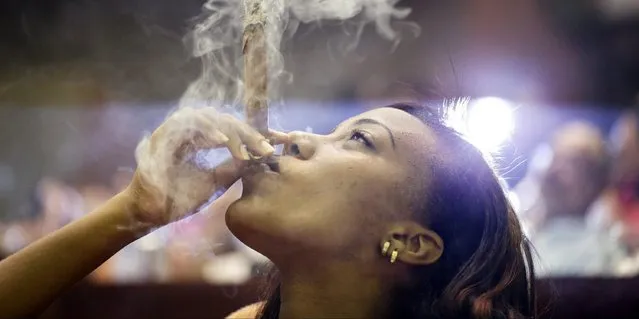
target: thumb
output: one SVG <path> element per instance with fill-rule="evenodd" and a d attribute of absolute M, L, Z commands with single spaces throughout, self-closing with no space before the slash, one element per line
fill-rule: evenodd
<path fill-rule="evenodd" d="M 232 158 L 225 161 L 219 165 L 214 168 L 212 172 L 215 183 L 216 190 L 227 189 L 235 183 L 241 176 L 242 171 L 248 164 L 247 162 Z"/>

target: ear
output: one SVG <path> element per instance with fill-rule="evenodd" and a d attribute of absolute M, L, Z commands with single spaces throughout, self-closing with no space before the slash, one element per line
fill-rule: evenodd
<path fill-rule="evenodd" d="M 438 234 L 431 230 L 426 228 L 415 222 L 409 221 L 408 222 L 396 223 L 391 226 L 381 242 L 381 247 L 383 247 L 386 241 L 391 243 L 386 256 L 390 256 L 393 250 L 398 250 L 397 260 L 412 265 L 427 265 L 432 264 L 439 260 L 444 250 L 444 244 L 442 239 Z"/>

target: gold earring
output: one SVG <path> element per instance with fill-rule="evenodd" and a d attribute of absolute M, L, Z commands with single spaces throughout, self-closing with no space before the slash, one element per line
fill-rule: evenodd
<path fill-rule="evenodd" d="M 382 251 L 382 255 L 386 256 L 385 255 L 387 254 L 390 247 L 390 242 L 388 241 L 386 241 L 383 246 Z"/>
<path fill-rule="evenodd" d="M 390 263 L 395 263 L 396 260 L 398 256 L 398 252 L 397 250 L 393 250 L 392 255 L 391 253 Z"/>

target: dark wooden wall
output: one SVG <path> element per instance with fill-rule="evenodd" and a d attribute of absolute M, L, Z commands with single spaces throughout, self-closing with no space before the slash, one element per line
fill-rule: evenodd
<path fill-rule="evenodd" d="M 221 318 L 233 311 L 258 299 L 259 284 L 252 283 L 241 287 L 221 287 L 202 284 L 190 285 L 147 285 L 125 286 L 96 286 L 84 284 L 79 285 L 63 297 L 42 316 L 43 319 L 74 318 L 100 319 L 104 318 L 131 319 L 153 318 L 158 319 L 204 319 Z M 555 318 L 562 319 L 577 318 L 581 319 L 596 318 L 614 319 L 639 318 L 639 278 L 619 279 L 606 279 L 592 278 L 586 279 L 564 278 L 551 281 L 545 280 L 538 281 L 539 308 L 543 318 Z"/>

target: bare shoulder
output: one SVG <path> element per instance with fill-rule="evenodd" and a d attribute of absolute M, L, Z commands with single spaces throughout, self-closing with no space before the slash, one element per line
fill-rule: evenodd
<path fill-rule="evenodd" d="M 232 313 L 228 316 L 227 315 L 226 319 L 255 319 L 257 316 L 260 310 L 264 304 L 264 302 L 259 302 L 244 307 Z"/>

